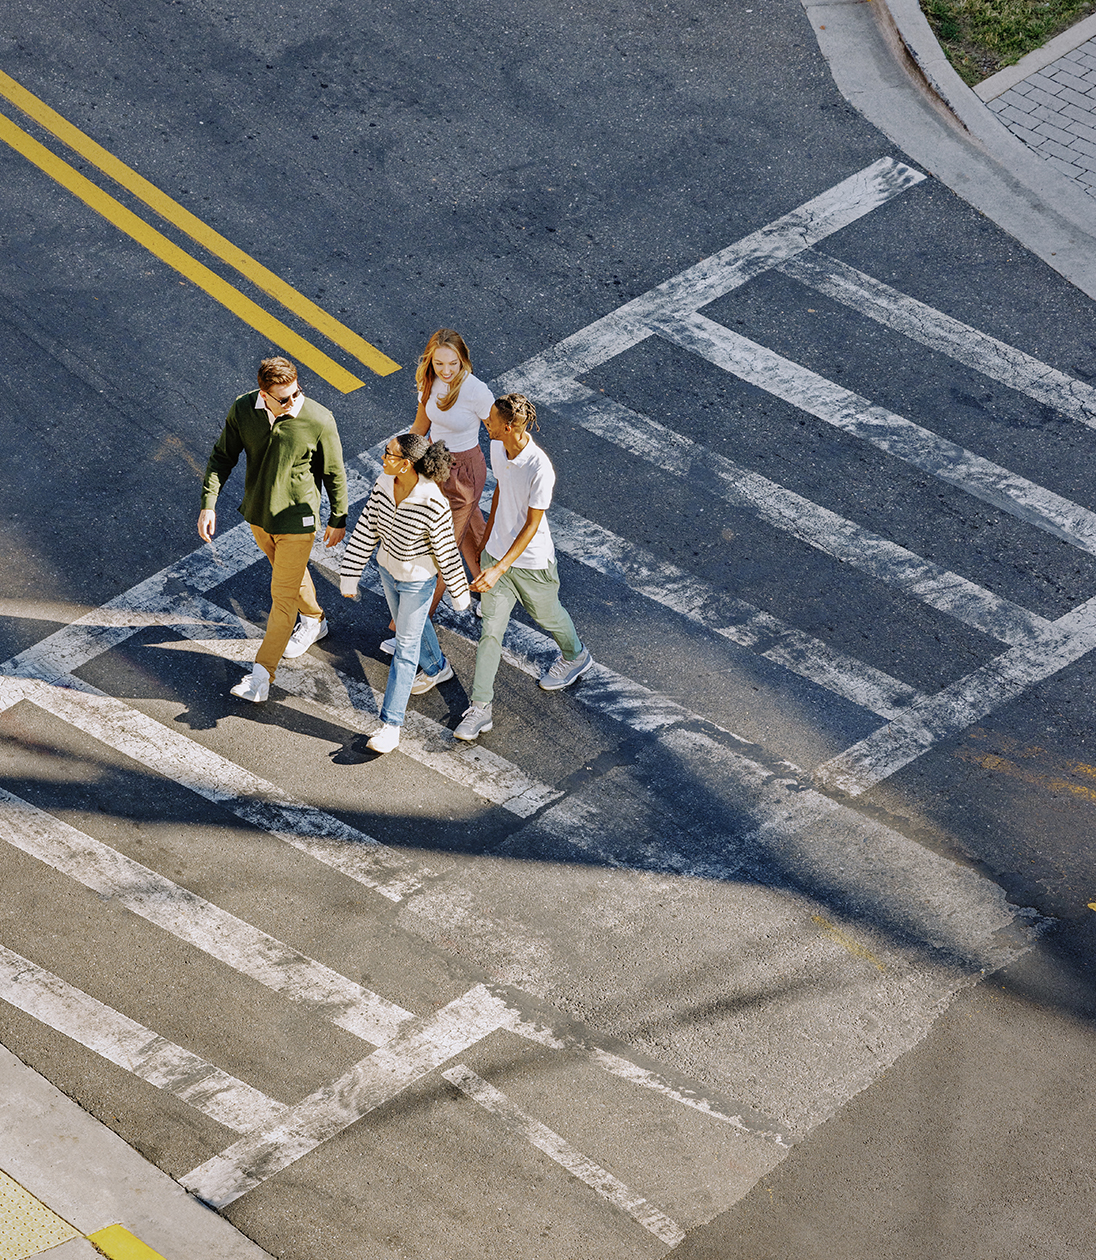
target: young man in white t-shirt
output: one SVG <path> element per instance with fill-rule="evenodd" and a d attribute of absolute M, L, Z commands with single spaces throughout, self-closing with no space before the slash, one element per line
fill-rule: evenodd
<path fill-rule="evenodd" d="M 522 394 L 509 394 L 495 400 L 485 424 L 491 440 L 491 466 L 497 482 L 487 523 L 481 573 L 471 582 L 471 589 L 481 592 L 482 626 L 470 704 L 453 735 L 460 740 L 471 740 L 492 728 L 493 687 L 501 657 L 503 637 L 515 602 L 520 602 L 537 623 L 554 638 L 562 654 L 543 675 L 539 685 L 546 690 L 559 690 L 573 683 L 594 664 L 559 597 L 559 583 L 554 547 L 545 514 L 551 500 L 556 475 L 547 456 L 534 442 L 527 428 L 536 418 L 535 406 Z"/>

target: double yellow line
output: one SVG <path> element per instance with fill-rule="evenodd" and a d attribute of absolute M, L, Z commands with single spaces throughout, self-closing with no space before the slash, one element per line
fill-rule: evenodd
<path fill-rule="evenodd" d="M 62 117 L 9 76 L 0 71 L 0 94 L 81 156 L 198 243 L 377 374 L 388 375 L 400 366 L 173 200 Z M 270 341 L 346 394 L 365 383 L 136 215 L 0 113 L 0 138 L 129 236 L 210 295 Z"/>

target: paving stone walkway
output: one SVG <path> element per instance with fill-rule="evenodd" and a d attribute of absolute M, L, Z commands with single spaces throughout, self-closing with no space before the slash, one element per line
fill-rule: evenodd
<path fill-rule="evenodd" d="M 1096 199 L 1096 29 L 1088 39 L 1046 63 L 1046 56 L 1062 46 L 1057 39 L 1036 55 L 1034 63 L 1027 58 L 978 85 L 975 91 L 1006 127 L 1058 170 Z M 1075 37 L 1088 34 L 1096 19 L 1089 19 L 1074 28 Z M 1058 39 L 1070 42 L 1070 31 Z M 1018 78 L 1027 65 L 1032 71 Z"/>

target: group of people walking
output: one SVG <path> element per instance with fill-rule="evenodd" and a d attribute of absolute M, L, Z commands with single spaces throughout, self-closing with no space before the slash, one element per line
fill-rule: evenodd
<path fill-rule="evenodd" d="M 492 729 L 492 703 L 505 630 L 516 601 L 553 637 L 561 652 L 539 681 L 544 690 L 558 690 L 573 684 L 593 663 L 560 599 L 554 548 L 546 516 L 555 482 L 553 465 L 529 432 L 537 426 L 535 405 L 521 393 L 498 397 L 474 375 L 467 345 L 455 330 L 440 329 L 430 339 L 416 368 L 417 412 L 411 428 L 387 441 L 380 474 L 349 540 L 340 567 L 340 593 L 352 599 L 374 550 L 394 634 L 382 645 L 393 657 L 380 713 L 381 725 L 368 740 L 369 749 L 382 754 L 397 748 L 409 699 L 455 677 L 431 620 L 445 589 L 458 612 L 470 608 L 473 592 L 480 596 L 481 628 L 470 701 L 453 735 L 469 741 Z M 197 532 L 208 543 L 216 530 L 216 498 L 242 453 L 246 455 L 244 495 L 240 510 L 271 565 L 271 614 L 251 671 L 230 692 L 243 700 L 265 702 L 280 659 L 298 657 L 329 632 L 307 565 L 319 518 L 321 485 L 331 505 L 323 542 L 333 548 L 345 537 L 348 505 L 346 475 L 334 416 L 300 390 L 294 364 L 276 356 L 260 363 L 257 388 L 233 403 L 206 467 Z M 488 433 L 495 487 L 486 523 L 479 505 L 488 472 L 478 437 L 481 423 Z"/>

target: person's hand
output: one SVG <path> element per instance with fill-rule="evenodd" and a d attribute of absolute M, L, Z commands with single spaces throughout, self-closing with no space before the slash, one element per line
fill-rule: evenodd
<path fill-rule="evenodd" d="M 216 512 L 212 509 L 202 509 L 199 514 L 197 527 L 200 538 L 207 543 L 211 542 L 216 528 Z"/>
<path fill-rule="evenodd" d="M 324 539 L 324 547 L 329 548 L 336 546 L 343 541 L 346 532 L 345 528 L 334 528 L 328 525 L 325 530 Z"/>
<path fill-rule="evenodd" d="M 492 589 L 505 572 L 497 566 L 493 566 L 484 570 L 470 582 L 470 590 L 479 593 Z"/>

